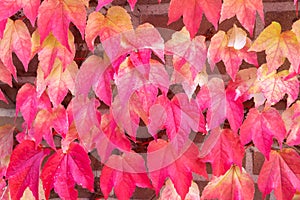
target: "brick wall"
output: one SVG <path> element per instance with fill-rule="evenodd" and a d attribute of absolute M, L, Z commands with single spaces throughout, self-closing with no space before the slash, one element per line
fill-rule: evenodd
<path fill-rule="evenodd" d="M 183 26 L 182 19 L 167 26 L 168 19 L 168 8 L 170 0 L 163 0 L 159 5 L 156 0 L 139 0 L 133 12 L 131 11 L 126 0 L 116 0 L 111 4 L 125 7 L 131 14 L 134 26 L 147 22 L 152 23 L 155 27 L 166 28 L 174 30 L 180 30 Z M 16 94 L 19 88 L 26 82 L 34 82 L 36 73 L 36 67 L 38 61 L 36 57 L 31 61 L 28 72 L 25 72 L 20 62 L 15 56 L 14 62 L 18 67 L 18 82 L 13 82 L 13 88 L 0 83 L 0 87 L 4 90 L 6 96 L 10 104 L 6 104 L 0 101 L 0 125 L 13 122 L 15 111 L 15 104 Z M 292 0 L 264 0 L 265 26 L 257 16 L 257 20 L 255 30 L 255 38 L 262 31 L 264 27 L 268 25 L 273 21 L 279 22 L 284 30 L 290 29 L 293 22 L 296 18 L 295 7 Z M 260 169 L 264 160 L 263 155 L 257 151 L 258 150 L 250 146 L 247 150 L 244 162 L 244 167 L 252 176 L 255 181 L 257 180 Z M 91 156 L 93 170 L 96 178 L 95 185 L 95 193 L 92 194 L 86 190 L 78 187 L 79 195 L 82 199 L 93 199 L 101 197 L 101 192 L 99 186 L 99 176 L 101 172 L 102 165 L 98 161 L 96 153 L 92 151 Z M 77 51 L 76 52 L 76 58 L 86 57 L 89 53 L 85 44 L 80 38 L 77 31 L 73 30 L 75 37 Z M 205 35 L 208 39 L 216 32 L 211 24 L 203 16 L 203 18 L 198 34 Z M 133 196 L 133 199 L 157 199 L 153 190 L 137 188 Z M 220 24 L 220 30 L 227 30 L 231 28 L 233 23 L 240 24 L 234 17 L 233 19 L 227 20 Z M 207 181 L 195 176 L 195 178 L 201 192 L 207 183 Z M 15 122 L 18 124 L 17 128 L 21 130 L 22 117 L 18 116 Z M 255 200 L 261 199 L 261 195 L 256 184 Z M 200 135 L 195 138 L 195 139 L 200 147 L 204 137 Z M 260 64 L 264 62 L 265 59 L 263 54 L 260 54 L 259 59 Z M 166 39 L 170 39 L 171 34 L 162 36 Z M 89 5 L 94 6 L 98 5 L 95 0 Z M 57 195 L 51 194 L 52 199 L 58 199 Z M 273 193 L 266 199 L 274 199 Z M 82 61 L 79 59 L 76 61 L 80 64 Z M 89 11 L 93 11 L 92 7 Z M 209 171 L 210 166 L 208 166 L 208 172 Z M 113 194 L 111 199 L 114 199 Z"/>

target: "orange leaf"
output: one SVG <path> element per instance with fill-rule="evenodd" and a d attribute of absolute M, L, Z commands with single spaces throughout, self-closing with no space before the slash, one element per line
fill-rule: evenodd
<path fill-rule="evenodd" d="M 282 113 L 282 117 L 285 123 L 286 128 L 288 132 L 287 141 L 286 141 L 288 145 L 299 145 L 300 143 L 300 102 L 299 100 L 296 102 L 289 108 Z"/>
<path fill-rule="evenodd" d="M 247 37 L 245 32 L 240 28 L 239 29 L 235 24 L 234 27 L 227 32 L 227 35 L 224 31 L 220 31 L 212 37 L 210 45 L 208 49 L 208 59 L 212 69 L 213 69 L 215 64 L 222 60 L 224 62 L 227 72 L 234 81 L 236 76 L 236 75 L 243 60 L 247 62 L 256 66 L 258 65 L 257 58 L 256 54 L 252 52 L 248 52 L 248 50 L 251 45 L 251 40 Z"/>
<path fill-rule="evenodd" d="M 286 31 L 281 34 L 281 28 L 280 24 L 276 22 L 272 22 L 272 23 L 262 31 L 249 50 L 250 51 L 254 51 L 259 52 L 265 50 L 267 63 L 268 67 L 268 72 L 278 69 L 284 62 L 285 58 L 289 60 L 293 68 L 298 72 L 298 67 L 300 63 L 300 56 L 299 58 L 300 50 L 300 46 L 295 33 L 291 31 Z"/>
<path fill-rule="evenodd" d="M 97 36 L 100 36 L 100 40 L 102 41 L 106 40 L 110 38 L 117 39 L 120 35 L 120 33 L 128 31 L 133 29 L 130 16 L 125 9 L 117 6 L 113 7 L 111 7 L 107 12 L 106 16 L 104 16 L 100 13 L 98 12 L 94 12 L 89 15 L 85 34 L 85 38 L 88 46 L 90 50 L 94 50 L 94 41 Z"/>
<path fill-rule="evenodd" d="M 289 72 L 286 70 L 281 71 L 278 73 L 274 71 L 268 74 L 268 69 L 266 64 L 264 64 L 258 69 L 257 74 L 257 79 L 254 83 L 254 84 L 250 89 L 250 93 L 255 94 L 262 92 L 267 100 L 266 102 L 266 106 L 270 106 L 275 104 L 281 100 L 285 95 L 286 94 L 288 95 L 287 102 L 287 106 L 291 105 L 298 97 L 299 91 L 299 81 L 298 81 L 296 76 L 289 78 Z"/>
<path fill-rule="evenodd" d="M 1 81 L 7 84 L 11 87 L 12 87 L 12 78 L 11 74 L 6 67 L 2 62 L 0 59 L 0 81 Z"/>
<path fill-rule="evenodd" d="M 48 87 L 48 91 L 49 97 L 54 107 L 56 107 L 62 102 L 64 98 L 67 94 L 69 89 L 74 95 L 75 91 L 75 81 L 78 69 L 78 68 L 77 64 L 73 61 L 72 63 L 68 65 L 65 71 L 63 71 L 62 66 L 62 62 L 58 59 L 56 59 L 54 63 L 53 68 L 51 72 L 47 78 L 44 78 L 44 74 L 40 68 L 38 68 L 37 73 L 38 73 L 37 78 L 37 88 L 38 96 L 42 95 L 42 94 L 46 88 L 47 87 Z"/>
<path fill-rule="evenodd" d="M 72 62 L 75 56 L 75 50 L 74 37 L 71 32 L 70 30 L 68 33 L 68 42 L 71 49 L 71 51 L 67 50 L 67 48 L 60 43 L 53 35 L 51 32 L 46 38 L 42 44 L 40 44 L 40 36 L 37 30 L 32 35 L 32 39 L 33 46 L 31 54 L 32 58 L 38 51 L 39 61 L 39 65 L 43 71 L 44 73 L 45 78 L 49 75 L 53 67 L 56 58 L 59 58 L 62 63 L 64 71 L 68 65 Z"/>
<path fill-rule="evenodd" d="M 12 21 L 14 20 L 8 19 L 4 33 L 4 35 L 0 43 L 0 57 L 3 63 L 14 77 L 16 80 L 16 71 L 12 58 L 12 51 L 16 54 L 23 64 L 25 71 L 27 71 L 31 53 L 31 39 L 30 34 L 24 22 L 20 20 Z"/>
<path fill-rule="evenodd" d="M 237 200 L 235 199 L 244 200 L 248 199 L 250 200 L 254 198 L 254 183 L 250 175 L 243 169 L 242 170 L 238 167 L 234 165 L 222 176 L 213 178 L 204 189 L 201 199 L 208 199 L 231 200 Z"/>
<path fill-rule="evenodd" d="M 5 166 L 6 160 L 7 159 L 9 158 L 11 154 L 13 149 L 13 145 L 14 141 L 13 134 L 15 127 L 9 124 L 7 124 L 3 126 L 0 126 L 0 141 L 1 145 L 0 150 L 0 167 L 1 167 Z"/>

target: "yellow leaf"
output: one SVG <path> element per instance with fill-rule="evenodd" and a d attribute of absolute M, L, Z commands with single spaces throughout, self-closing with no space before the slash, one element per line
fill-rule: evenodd
<path fill-rule="evenodd" d="M 272 24 L 265 28 L 258 37 L 253 44 L 249 50 L 250 51 L 254 51 L 259 52 L 265 50 L 267 63 L 269 68 L 268 72 L 278 69 L 284 62 L 286 57 L 295 69 L 296 73 L 298 71 L 298 67 L 300 63 L 300 46 L 295 33 L 291 31 L 286 31 L 281 34 L 281 28 L 280 24 L 276 22 L 272 22 Z"/>

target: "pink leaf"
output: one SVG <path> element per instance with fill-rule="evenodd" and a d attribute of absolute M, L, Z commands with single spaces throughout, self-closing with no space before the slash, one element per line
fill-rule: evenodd
<path fill-rule="evenodd" d="M 36 25 L 35 24 L 36 19 L 38 14 L 38 9 L 40 5 L 40 0 L 17 0 L 17 4 L 21 7 L 23 8 L 24 13 L 26 16 L 30 21 L 32 26 Z"/>
<path fill-rule="evenodd" d="M 168 41 L 165 45 L 165 49 L 167 53 L 172 55 L 176 57 L 174 65 L 180 69 L 185 63 L 189 63 L 196 71 L 196 72 L 200 72 L 205 64 L 207 54 L 207 50 L 205 42 L 205 37 L 203 36 L 198 36 L 192 39 L 190 39 L 190 35 L 184 27 L 180 32 L 176 32 L 172 35 L 172 39 Z M 184 60 L 181 62 L 179 61 Z"/>
<path fill-rule="evenodd" d="M 210 99 L 210 104 L 207 113 L 207 121 L 209 129 L 214 129 L 224 122 L 225 119 L 227 118 L 233 131 L 237 132 L 237 131 L 242 123 L 243 115 L 244 117 L 243 110 L 243 105 L 240 99 L 235 100 L 235 91 L 229 88 L 224 91 L 224 83 L 222 79 L 216 78 L 212 78 L 208 83 L 208 87 Z"/>
<path fill-rule="evenodd" d="M 130 141 L 127 138 L 124 132 L 118 126 L 114 120 L 112 113 L 107 113 L 102 116 L 101 121 L 101 128 L 102 132 L 100 132 L 100 136 L 94 140 L 96 140 L 96 145 L 97 151 L 100 157 L 101 157 L 101 161 L 104 162 L 108 159 L 114 149 L 117 148 L 124 152 L 125 151 L 130 151 L 131 147 Z"/>
<path fill-rule="evenodd" d="M 174 189 L 174 185 L 171 180 L 168 179 L 166 182 L 165 186 L 162 190 L 160 194 L 160 196 L 159 200 L 181 200 L 181 198 L 177 193 L 175 187 Z M 185 198 L 185 200 L 200 200 L 200 194 L 198 186 L 193 180 L 192 183 L 189 189 L 189 191 Z"/>
<path fill-rule="evenodd" d="M 100 129 L 101 115 L 99 111 L 96 109 L 100 106 L 100 102 L 95 98 L 89 99 L 88 97 L 78 96 L 74 98 L 73 99 L 71 103 L 71 107 L 74 119 L 74 121 L 79 137 L 81 143 L 85 148 L 88 152 L 95 148 L 95 143 L 94 139 L 99 135 L 101 131 Z"/>

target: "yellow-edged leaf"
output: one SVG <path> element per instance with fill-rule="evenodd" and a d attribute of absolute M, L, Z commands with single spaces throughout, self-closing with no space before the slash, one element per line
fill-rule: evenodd
<path fill-rule="evenodd" d="M 291 31 L 286 31 L 281 34 L 281 26 L 278 22 L 273 22 L 262 31 L 249 50 L 250 51 L 254 51 L 259 52 L 265 50 L 268 67 L 270 72 L 279 68 L 284 62 L 286 57 L 288 59 L 294 69 L 295 68 L 298 72 L 298 67 L 300 63 L 300 46 L 295 33 Z"/>

